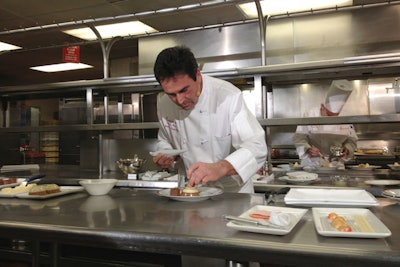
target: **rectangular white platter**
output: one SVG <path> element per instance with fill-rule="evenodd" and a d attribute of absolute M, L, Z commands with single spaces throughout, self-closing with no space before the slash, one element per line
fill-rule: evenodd
<path fill-rule="evenodd" d="M 391 231 L 368 209 L 356 208 L 312 208 L 313 217 L 315 226 L 318 233 L 323 236 L 334 237 L 342 237 L 365 238 L 382 238 L 387 237 L 391 235 Z M 351 232 L 342 232 L 335 229 L 331 224 L 327 217 L 330 212 L 334 212 L 340 216 L 342 216 L 346 219 L 346 223 L 351 226 L 352 230 Z"/>
<path fill-rule="evenodd" d="M 291 208 L 283 207 L 267 206 L 261 205 L 257 205 L 238 216 L 240 217 L 250 219 L 250 214 L 268 211 L 271 212 L 280 212 L 289 214 L 291 217 L 291 221 L 289 226 L 284 228 L 274 228 L 266 226 L 248 225 L 242 224 L 238 224 L 232 221 L 228 222 L 227 225 L 229 227 L 237 230 L 258 233 L 277 235 L 285 235 L 291 232 L 292 230 L 298 223 L 307 211 L 309 209 Z"/>
<path fill-rule="evenodd" d="M 47 199 L 51 198 L 65 195 L 75 193 L 84 191 L 84 188 L 80 186 L 60 186 L 60 188 L 61 192 L 51 194 L 43 195 L 29 195 L 29 193 L 25 193 L 17 194 L 16 196 L 17 198 L 26 199 Z"/>

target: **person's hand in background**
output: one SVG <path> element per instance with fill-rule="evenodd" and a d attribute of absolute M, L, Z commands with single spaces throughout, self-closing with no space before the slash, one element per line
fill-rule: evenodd
<path fill-rule="evenodd" d="M 314 146 L 310 147 L 307 151 L 307 153 L 312 157 L 321 157 L 321 153 L 319 149 L 320 148 L 318 148 Z"/>
<path fill-rule="evenodd" d="M 167 168 L 173 167 L 174 161 L 175 161 L 175 157 L 171 156 L 168 156 L 160 153 L 153 157 L 153 162 L 157 164 L 162 168 L 165 169 L 169 169 Z"/>

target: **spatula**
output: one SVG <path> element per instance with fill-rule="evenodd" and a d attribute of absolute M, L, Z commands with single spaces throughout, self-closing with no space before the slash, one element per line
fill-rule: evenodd
<path fill-rule="evenodd" d="M 37 179 L 45 177 L 45 175 L 43 174 L 36 174 L 38 175 L 34 175 L 26 178 L 21 184 L 21 186 L 25 186 L 30 182 Z"/>

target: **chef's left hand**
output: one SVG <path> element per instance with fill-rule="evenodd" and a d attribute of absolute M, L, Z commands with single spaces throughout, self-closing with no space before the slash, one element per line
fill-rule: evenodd
<path fill-rule="evenodd" d="M 153 157 L 153 162 L 159 165 L 164 169 L 166 169 L 172 167 L 174 163 L 175 157 L 168 156 L 160 153 Z"/>
<path fill-rule="evenodd" d="M 214 163 L 207 163 L 199 162 L 192 164 L 189 168 L 187 172 L 187 176 L 189 180 L 188 183 L 189 186 L 194 186 L 200 184 L 206 185 L 205 184 L 211 181 L 215 181 L 224 176 L 236 174 L 236 172 L 232 165 L 226 160 L 224 160 Z"/>

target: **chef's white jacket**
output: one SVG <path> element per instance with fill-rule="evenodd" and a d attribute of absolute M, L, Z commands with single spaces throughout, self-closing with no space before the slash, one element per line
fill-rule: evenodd
<path fill-rule="evenodd" d="M 214 183 L 213 186 L 223 187 L 224 191 L 249 192 L 254 192 L 251 178 L 263 165 L 266 159 L 267 150 L 264 131 L 255 117 L 249 110 L 244 101 L 240 90 L 228 82 L 208 76 L 203 75 L 203 87 L 198 102 L 192 110 L 186 111 L 171 101 L 167 95 L 163 95 L 158 102 L 158 116 L 160 124 L 157 149 L 178 149 L 187 150 L 181 154 L 186 170 L 195 162 L 214 163 L 224 159 L 231 163 L 238 175 L 223 177 Z"/>
<path fill-rule="evenodd" d="M 293 141 L 296 147 L 297 152 L 301 161 L 301 165 L 304 166 L 319 167 L 324 163 L 323 159 L 318 157 L 310 157 L 306 152 L 312 145 L 320 149 L 322 155 L 329 157 L 331 154 L 330 147 L 333 145 L 345 146 L 349 152 L 348 158 L 352 157 L 356 148 L 358 138 L 353 126 L 349 124 L 345 124 L 343 125 L 316 125 L 298 126 L 293 137 Z"/>

